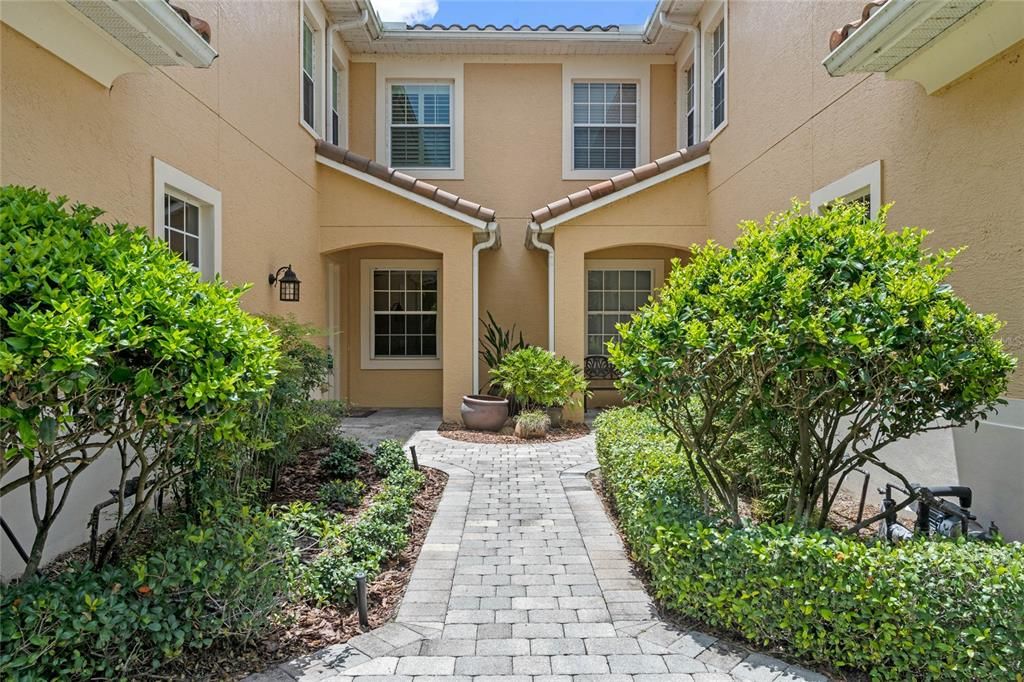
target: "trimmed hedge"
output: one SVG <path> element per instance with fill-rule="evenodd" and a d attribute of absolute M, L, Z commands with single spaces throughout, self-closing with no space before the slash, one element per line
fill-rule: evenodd
<path fill-rule="evenodd" d="M 834 667 L 867 671 L 872 679 L 1013 680 L 1024 674 L 1024 548 L 1020 543 L 988 544 L 960 541 L 915 540 L 898 545 L 868 543 L 828 531 L 806 531 L 783 525 L 756 525 L 738 530 L 699 516 L 688 470 L 672 439 L 662 435 L 652 419 L 632 408 L 605 412 L 597 421 L 597 450 L 604 480 L 617 508 L 625 536 L 641 564 L 649 571 L 656 598 L 674 611 L 717 628 L 726 629 L 762 646 L 780 646 L 804 660 Z"/>

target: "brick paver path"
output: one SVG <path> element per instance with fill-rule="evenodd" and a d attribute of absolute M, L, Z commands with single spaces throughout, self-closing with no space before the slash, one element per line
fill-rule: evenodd
<path fill-rule="evenodd" d="M 560 443 L 535 445 L 481 445 L 448 440 L 428 428 L 438 420 L 435 412 L 385 410 L 369 418 L 347 420 L 345 431 L 371 443 L 385 437 L 409 438 L 421 462 L 448 472 L 449 481 L 394 622 L 348 641 L 254 676 L 249 680 L 354 680 L 361 682 L 392 680 L 509 680 L 517 682 L 655 681 L 674 682 L 825 680 L 820 675 L 767 656 L 746 651 L 702 633 L 680 629 L 660 621 L 642 584 L 633 574 L 621 542 L 585 474 L 596 466 L 593 436 Z"/>

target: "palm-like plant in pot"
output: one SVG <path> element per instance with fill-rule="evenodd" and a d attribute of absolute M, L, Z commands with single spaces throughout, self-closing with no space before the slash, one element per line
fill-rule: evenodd
<path fill-rule="evenodd" d="M 534 345 L 507 353 L 497 367 L 491 370 L 492 384 L 498 386 L 503 393 L 512 396 L 521 409 L 542 409 L 547 411 L 554 427 L 559 424 L 563 406 L 581 406 L 583 396 L 588 393 L 586 380 L 580 367 L 564 357 L 558 357 L 554 353 Z"/>

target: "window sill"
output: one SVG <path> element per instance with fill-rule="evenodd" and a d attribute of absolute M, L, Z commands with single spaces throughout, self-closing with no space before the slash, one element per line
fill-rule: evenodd
<path fill-rule="evenodd" d="M 427 180 L 436 179 L 463 180 L 464 175 L 461 169 L 455 168 L 432 168 L 428 167 L 418 168 L 408 168 L 410 167 L 396 168 L 389 163 L 388 166 L 400 172 L 405 173 L 419 179 Z"/>
<path fill-rule="evenodd" d="M 581 170 L 563 170 L 562 180 L 583 180 L 598 181 L 607 180 L 617 175 L 628 172 L 633 169 L 629 168 L 622 169 Z"/>
<path fill-rule="evenodd" d="M 709 143 L 719 135 L 728 125 L 728 121 L 726 120 L 716 128 L 703 140 Z"/>
<path fill-rule="evenodd" d="M 442 363 L 440 358 L 434 359 L 410 359 L 406 360 L 398 359 L 372 359 L 363 358 L 360 368 L 363 370 L 439 370 L 443 368 Z"/>

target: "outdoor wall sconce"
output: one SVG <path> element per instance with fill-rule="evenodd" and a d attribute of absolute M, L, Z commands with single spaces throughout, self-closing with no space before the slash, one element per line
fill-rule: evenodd
<path fill-rule="evenodd" d="M 300 299 L 300 286 L 301 282 L 289 264 L 280 268 L 275 273 L 268 276 L 269 285 L 273 286 L 279 283 L 279 297 L 281 301 L 290 302 L 298 302 Z"/>

